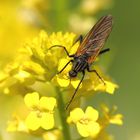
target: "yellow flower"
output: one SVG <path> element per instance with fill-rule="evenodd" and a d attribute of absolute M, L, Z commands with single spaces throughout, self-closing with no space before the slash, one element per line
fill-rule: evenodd
<path fill-rule="evenodd" d="M 116 88 L 118 88 L 118 85 L 113 83 L 109 81 L 103 81 L 105 82 L 105 86 L 103 83 L 98 84 L 94 89 L 96 91 L 100 90 L 98 91 L 102 90 L 100 91 L 105 91 L 110 94 L 113 94 Z"/>
<path fill-rule="evenodd" d="M 72 123 L 76 124 L 77 129 L 80 135 L 84 137 L 90 137 L 88 136 L 94 137 L 98 136 L 97 135 L 100 131 L 100 126 L 98 122 L 97 121 L 97 120 L 99 116 L 98 111 L 92 107 L 88 106 L 84 114 L 83 110 L 80 108 L 76 108 L 70 112 L 70 115 L 67 120 L 68 123 Z"/>
<path fill-rule="evenodd" d="M 106 122 L 106 124 L 111 123 L 109 124 L 123 125 L 123 121 L 122 118 L 123 120 L 123 115 L 119 113 L 115 114 L 114 113 L 116 112 L 117 108 L 116 106 L 113 106 L 112 109 L 110 109 L 104 104 L 102 105 L 102 109 L 104 116 L 104 122 Z"/>
<path fill-rule="evenodd" d="M 79 45 L 79 43 L 77 43 L 74 45 L 73 46 L 74 38 L 76 35 L 68 33 L 64 34 L 63 36 L 61 32 L 60 33 L 54 34 L 55 39 L 53 38 L 52 37 L 52 41 L 56 43 L 54 44 L 53 43 L 50 47 L 54 45 L 59 45 L 65 46 L 69 53 L 70 54 L 75 54 L 76 51 Z M 64 70 L 63 72 L 59 74 L 54 77 L 53 77 L 52 81 L 54 82 L 57 81 L 58 85 L 62 87 L 67 87 L 71 84 L 75 89 L 80 81 L 79 78 L 75 78 L 70 80 L 69 75 L 68 77 L 68 73 L 70 70 L 72 65 L 70 63 Z M 69 60 L 70 62 L 70 58 L 67 56 L 62 48 L 54 48 L 50 50 L 51 53 L 56 55 L 53 57 L 60 58 L 56 60 L 58 65 L 57 64 L 57 69 L 58 73 L 68 62 Z M 58 42 L 57 39 L 57 38 L 59 38 Z M 63 42 L 60 41 L 63 40 Z M 65 40 L 62 39 L 64 38 Z"/>
<path fill-rule="evenodd" d="M 122 114 L 115 114 L 117 115 L 112 115 L 114 116 L 110 117 L 110 123 L 112 124 L 123 125 L 123 120 L 122 122 L 123 116 Z"/>
<path fill-rule="evenodd" d="M 19 118 L 19 116 L 15 115 L 13 115 L 13 117 L 11 121 L 8 121 L 8 125 L 7 130 L 9 132 L 13 132 L 17 131 L 22 132 L 29 132 L 28 128 L 26 126 L 24 121 Z"/>
<path fill-rule="evenodd" d="M 45 76 L 46 80 L 52 80 L 55 84 L 56 82 L 60 84 L 61 82 L 61 79 L 63 80 L 67 78 L 59 78 L 56 75 L 56 74 L 58 71 L 58 66 L 59 68 L 62 66 L 59 66 L 64 64 L 64 63 L 62 64 L 63 59 L 67 59 L 68 61 L 68 58 L 63 49 L 61 48 L 53 48 L 49 50 L 48 49 L 53 46 L 56 45 L 60 45 L 65 46 L 68 51 L 72 54 L 75 52 L 78 46 L 78 44 L 75 44 L 72 48 L 73 41 L 76 35 L 72 33 L 68 33 L 62 34 L 62 32 L 53 33 L 50 35 L 48 35 L 45 31 L 41 31 L 38 37 L 37 37 L 32 41 L 27 41 L 29 42 L 25 44 L 26 48 L 29 52 L 31 55 L 31 60 L 41 65 L 41 67 L 45 69 L 45 73 L 43 73 Z M 64 87 L 65 85 L 61 86 Z M 60 80 L 56 80 L 59 79 L 60 79 Z"/>
<path fill-rule="evenodd" d="M 7 67 L 9 67 L 5 74 L 10 76 L 5 80 L 3 80 L 7 82 L 2 82 L 5 89 L 4 92 L 8 93 L 12 90 L 11 86 L 16 88 L 19 83 L 19 86 L 24 83 L 25 87 L 25 92 L 27 88 L 26 86 L 34 84 L 35 81 L 48 81 L 55 85 L 62 87 L 67 87 L 69 93 L 70 92 L 71 93 L 78 85 L 81 79 L 81 75 L 80 72 L 76 78 L 70 78 L 68 74 L 71 69 L 72 64 L 70 64 L 66 67 L 62 73 L 58 74 L 56 73 L 58 72 L 63 68 L 70 59 L 65 53 L 63 48 L 57 48 L 57 47 L 50 49 L 49 48 L 55 45 L 60 45 L 65 46 L 69 53 L 70 54 L 75 54 L 79 46 L 79 42 L 77 42 L 74 46 L 73 44 L 76 37 L 76 35 L 72 33 L 68 33 L 62 34 L 62 32 L 53 33 L 49 36 L 45 31 L 41 31 L 38 37 L 37 37 L 32 40 L 27 42 L 21 50 L 21 55 L 19 55 L 13 64 Z M 95 73 L 91 73 L 87 72 L 82 83 L 81 84 L 80 89 L 83 94 L 83 95 L 88 95 L 84 93 L 87 92 L 92 92 L 92 94 L 96 91 L 104 91 L 108 93 L 113 94 L 115 90 L 118 86 L 107 79 L 105 75 L 102 72 L 100 68 L 94 65 L 95 68 L 104 80 L 106 84 L 105 86 L 103 83 Z M 17 94 L 18 90 L 13 90 L 11 91 L 16 91 Z M 81 96 L 82 94 L 78 94 Z M 8 82 L 11 81 L 13 82 Z"/>
<path fill-rule="evenodd" d="M 22 66 L 22 69 L 29 72 L 30 73 L 36 75 L 34 74 L 38 75 L 42 75 L 46 72 L 45 71 L 41 66 L 40 64 L 39 66 L 39 64 L 32 61 L 26 61 L 28 62 L 24 62 Z"/>
<path fill-rule="evenodd" d="M 34 80 L 31 74 L 25 71 L 21 70 L 18 71 L 19 72 L 12 76 L 16 79 L 21 83 L 27 82 L 29 84 L 29 82 L 32 84 L 32 83 L 34 83 Z M 30 81 L 28 82 L 28 81 Z M 31 79 L 32 79 L 32 80 Z"/>
<path fill-rule="evenodd" d="M 63 139 L 62 134 L 62 132 L 58 129 L 50 131 L 44 133 L 43 135 L 43 139 L 46 140 L 62 140 Z"/>
<path fill-rule="evenodd" d="M 56 99 L 52 97 L 41 97 L 39 100 L 39 94 L 36 92 L 31 93 L 27 94 L 24 98 L 25 103 L 31 110 L 31 111 L 27 117 L 25 121 L 26 125 L 27 125 L 28 129 L 35 130 L 36 130 L 40 127 L 41 127 L 47 130 L 53 128 L 54 126 L 54 110 L 53 112 L 55 105 L 56 107 Z"/>

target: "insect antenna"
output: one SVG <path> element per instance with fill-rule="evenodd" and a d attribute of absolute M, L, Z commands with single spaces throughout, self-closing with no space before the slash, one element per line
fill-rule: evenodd
<path fill-rule="evenodd" d="M 70 100 L 67 104 L 65 108 L 66 111 L 69 107 L 75 96 L 83 80 L 85 75 L 85 71 L 83 71 L 82 74 L 83 74 L 81 79 L 79 83 L 72 96 Z M 70 79 L 71 81 L 71 78 Z"/>

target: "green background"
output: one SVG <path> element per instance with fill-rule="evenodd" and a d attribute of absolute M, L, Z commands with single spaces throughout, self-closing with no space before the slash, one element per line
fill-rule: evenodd
<path fill-rule="evenodd" d="M 115 96 L 112 96 L 112 102 L 117 104 L 119 111 L 123 113 L 124 117 L 124 123 L 123 127 L 117 128 L 117 130 L 114 129 L 116 138 L 118 140 L 139 140 L 140 138 L 140 109 L 139 111 L 140 103 L 140 38 L 139 40 L 140 34 L 140 8 L 139 10 L 140 1 L 136 0 L 132 1 L 128 0 L 116 0 L 113 8 L 110 12 L 114 17 L 114 21 L 115 23 L 113 31 L 110 40 L 114 46 L 111 47 L 116 47 L 117 49 L 113 62 L 110 67 L 109 72 L 115 79 L 120 86 L 119 90 L 116 92 Z"/>

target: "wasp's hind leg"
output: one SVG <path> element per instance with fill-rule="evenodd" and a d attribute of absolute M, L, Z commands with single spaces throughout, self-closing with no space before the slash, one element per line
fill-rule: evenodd
<path fill-rule="evenodd" d="M 105 86 L 105 83 L 103 79 L 98 73 L 95 69 L 91 70 L 90 69 L 88 65 L 87 70 L 89 72 L 94 72 L 104 84 Z"/>
<path fill-rule="evenodd" d="M 105 49 L 101 51 L 100 51 L 99 55 L 100 55 L 106 52 L 110 51 L 110 48 L 107 48 Z"/>

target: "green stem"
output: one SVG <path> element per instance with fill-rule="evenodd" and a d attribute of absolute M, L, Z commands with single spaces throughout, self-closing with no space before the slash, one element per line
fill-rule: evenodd
<path fill-rule="evenodd" d="M 62 94 L 63 93 L 59 91 L 61 90 L 57 87 L 56 89 L 57 93 L 58 105 L 59 113 L 61 121 L 63 133 L 64 140 L 71 140 L 70 134 L 69 127 L 66 121 L 67 117 L 66 110 L 65 111 L 65 106 Z"/>

